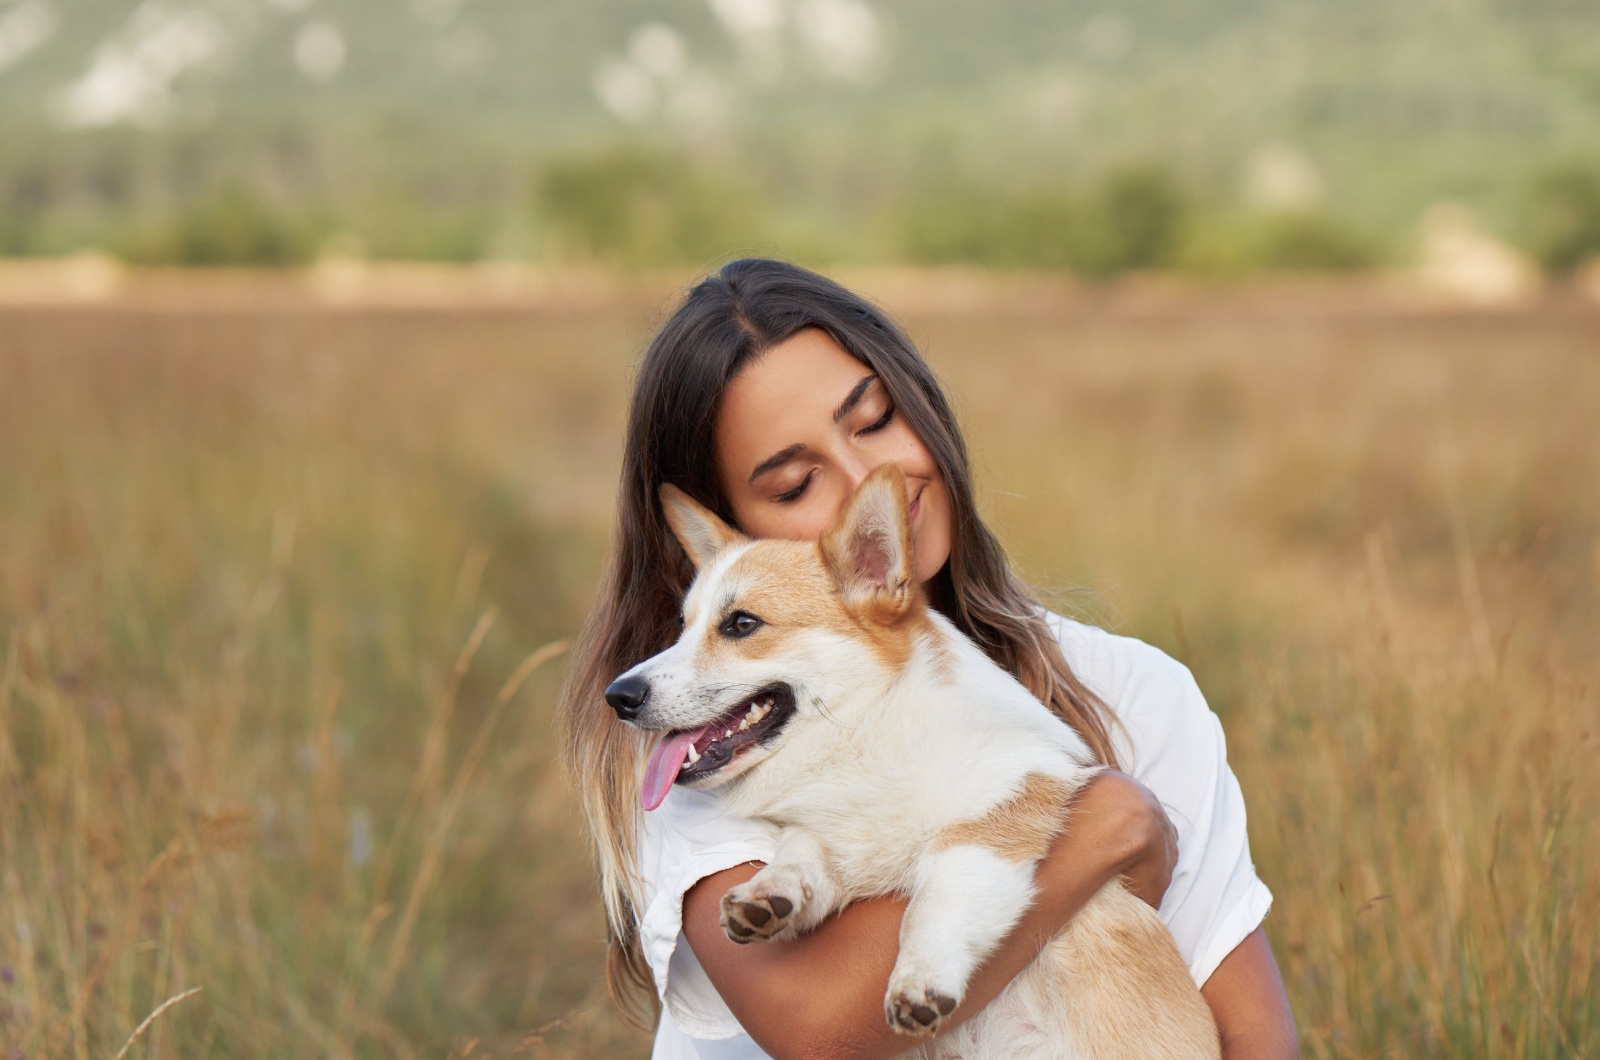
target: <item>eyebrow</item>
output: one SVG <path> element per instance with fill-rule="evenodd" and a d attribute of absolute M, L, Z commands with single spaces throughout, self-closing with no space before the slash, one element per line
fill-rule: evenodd
<path fill-rule="evenodd" d="M 758 464 L 750 474 L 746 484 L 753 485 L 757 479 L 787 462 L 806 448 L 803 444 L 795 443 L 773 454 Z M 868 374 L 856 383 L 833 414 L 833 419 L 836 423 L 849 413 L 862 399 L 871 385 L 878 377 L 874 374 Z"/>
<path fill-rule="evenodd" d="M 749 477 L 748 484 L 753 485 L 756 480 L 768 472 L 782 465 L 800 453 L 806 446 L 796 443 L 774 454 L 758 464 Z"/>
<path fill-rule="evenodd" d="M 833 414 L 833 421 L 837 422 L 850 412 L 860 401 L 870 386 L 877 378 L 875 374 L 868 374 L 859 381 L 847 395 Z"/>

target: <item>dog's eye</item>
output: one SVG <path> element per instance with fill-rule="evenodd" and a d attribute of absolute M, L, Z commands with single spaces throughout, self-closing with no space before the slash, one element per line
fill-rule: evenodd
<path fill-rule="evenodd" d="M 749 636 L 764 624 L 760 618 L 746 612 L 740 611 L 732 614 L 721 624 L 720 631 L 724 636 L 737 639 Z"/>

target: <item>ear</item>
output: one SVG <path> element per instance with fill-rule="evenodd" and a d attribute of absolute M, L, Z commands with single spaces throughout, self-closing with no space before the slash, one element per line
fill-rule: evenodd
<path fill-rule="evenodd" d="M 662 484 L 659 493 L 660 501 L 669 526 L 697 570 L 703 569 L 716 554 L 733 544 L 748 540 L 744 535 L 730 527 L 716 515 L 671 484 Z"/>
<path fill-rule="evenodd" d="M 880 465 L 863 480 L 835 526 L 819 542 L 824 561 L 832 575 L 848 609 L 891 623 L 909 610 L 914 599 L 913 564 L 904 475 L 895 464 Z"/>

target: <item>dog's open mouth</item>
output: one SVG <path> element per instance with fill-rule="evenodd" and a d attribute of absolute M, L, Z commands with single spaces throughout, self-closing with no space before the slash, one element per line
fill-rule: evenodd
<path fill-rule="evenodd" d="M 794 712 L 794 692 L 786 685 L 779 684 L 764 688 L 705 726 L 666 734 L 654 750 L 645 771 L 641 800 L 645 809 L 652 810 L 659 806 L 674 782 L 690 782 L 709 776 L 729 764 L 739 753 L 776 735 Z"/>

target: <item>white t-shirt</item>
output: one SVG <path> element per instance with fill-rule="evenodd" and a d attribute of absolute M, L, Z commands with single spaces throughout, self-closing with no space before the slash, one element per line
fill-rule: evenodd
<path fill-rule="evenodd" d="M 1255 874 L 1248 847 L 1245 808 L 1240 788 L 1226 760 L 1223 731 L 1186 667 L 1143 642 L 1051 615 L 1065 658 L 1074 673 L 1116 713 L 1125 731 L 1112 730 L 1122 766 L 1158 797 L 1178 833 L 1178 861 L 1159 911 L 1197 983 L 1202 985 L 1219 963 L 1264 920 L 1272 895 Z M 640 838 L 640 865 L 645 890 L 640 939 L 665 1011 L 657 1032 L 652 1060 L 754 1060 L 767 1056 L 745 1032 L 714 989 L 682 932 L 682 895 L 702 878 L 749 861 L 769 862 L 775 851 L 776 827 L 726 812 L 713 794 L 675 788 L 659 809 L 646 815 Z"/>

